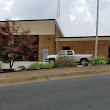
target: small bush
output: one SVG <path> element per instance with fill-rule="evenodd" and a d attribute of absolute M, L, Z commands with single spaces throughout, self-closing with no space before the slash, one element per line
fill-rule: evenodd
<path fill-rule="evenodd" d="M 51 64 L 40 64 L 40 69 L 49 69 L 53 68 L 52 62 Z"/>
<path fill-rule="evenodd" d="M 35 64 L 31 64 L 29 67 L 29 69 L 33 69 L 31 70 L 38 69 L 49 69 L 54 68 L 54 64 L 50 63 L 52 64 L 44 63 L 46 64 L 40 63 L 33 63 Z"/>
<path fill-rule="evenodd" d="M 39 68 L 39 64 L 38 63 L 34 63 L 30 65 L 29 68 L 30 69 L 34 69 Z"/>
<path fill-rule="evenodd" d="M 1 65 L 2 67 L 2 62 L 0 60 L 0 72 L 2 68 Z"/>
<path fill-rule="evenodd" d="M 89 66 L 89 62 L 84 62 L 83 66 Z"/>
<path fill-rule="evenodd" d="M 108 64 L 110 64 L 110 58 L 108 58 Z"/>
<path fill-rule="evenodd" d="M 99 57 L 94 57 L 91 61 L 92 64 L 95 65 L 106 65 L 108 63 L 108 59 L 106 57 L 102 56 L 97 56 Z"/>
<path fill-rule="evenodd" d="M 74 58 L 72 58 L 68 56 L 59 56 L 57 59 L 56 63 L 56 67 L 71 67 L 75 66 L 75 62 Z"/>
<path fill-rule="evenodd" d="M 0 72 L 1 70 L 1 63 L 0 65 Z"/>

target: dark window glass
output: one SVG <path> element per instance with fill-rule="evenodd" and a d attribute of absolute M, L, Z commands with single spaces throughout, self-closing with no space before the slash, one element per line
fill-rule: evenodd
<path fill-rule="evenodd" d="M 61 49 L 66 50 L 70 50 L 70 47 L 64 47 Z"/>
<path fill-rule="evenodd" d="M 73 52 L 71 51 L 67 51 L 67 55 L 73 55 Z"/>

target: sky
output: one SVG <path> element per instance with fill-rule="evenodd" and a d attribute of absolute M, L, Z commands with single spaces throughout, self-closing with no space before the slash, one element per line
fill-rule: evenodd
<path fill-rule="evenodd" d="M 69 37 L 88 36 L 95 36 L 96 34 L 96 23 L 97 5 L 97 0 L 60 0 L 60 27 L 65 37 Z M 21 20 L 46 19 L 56 19 L 57 17 L 57 0 L 0 0 L 0 20 L 12 19 L 15 20 Z M 110 35 L 110 0 L 99 0 L 99 28 L 98 35 L 102 36 L 106 36 Z"/>

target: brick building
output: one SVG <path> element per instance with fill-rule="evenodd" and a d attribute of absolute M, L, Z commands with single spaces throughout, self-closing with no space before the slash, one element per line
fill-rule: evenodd
<path fill-rule="evenodd" d="M 37 38 L 36 42 L 32 45 L 36 47 L 34 51 L 36 51 L 38 56 L 37 61 L 45 61 L 47 55 L 50 54 L 54 54 L 63 49 L 63 50 L 67 50 L 70 49 L 75 51 L 75 53 L 90 53 L 94 54 L 95 50 L 95 36 L 76 37 L 64 37 L 63 33 L 62 32 L 55 19 L 45 19 L 41 20 L 20 20 L 10 21 L 10 25 L 12 25 L 14 21 L 15 23 L 16 24 L 14 25 L 19 26 L 20 24 L 21 28 L 27 29 L 29 27 L 31 30 L 30 34 Z M 110 36 L 99 36 L 98 41 L 98 55 L 104 55 L 102 56 L 110 57 L 109 52 L 110 54 Z M 0 21 L 0 24 L 4 23 L 6 21 Z"/>
<path fill-rule="evenodd" d="M 59 45 L 55 42 L 55 38 L 59 37 L 63 37 L 63 34 L 57 23 L 55 19 L 44 19 L 42 20 L 19 20 L 11 21 L 10 19 L 9 23 L 10 21 L 10 26 L 13 27 L 13 22 L 15 25 L 16 26 L 20 26 L 21 30 L 23 28 L 25 29 L 30 28 L 31 32 L 30 30 L 30 34 L 34 36 L 36 38 L 36 42 L 32 45 L 36 48 L 32 51 L 35 52 L 36 52 L 38 58 L 36 59 L 39 61 L 45 61 L 46 57 L 48 54 L 52 54 L 56 52 L 57 51 L 56 46 L 59 47 L 56 45 Z M 2 24 L 6 22 L 7 21 L 0 21 L 0 24 Z"/>
<path fill-rule="evenodd" d="M 81 54 L 86 53 L 95 54 L 95 41 L 96 37 L 94 36 L 87 36 L 85 37 L 69 37 L 59 38 L 59 50 L 66 49 L 70 49 L 75 51 L 75 53 L 79 53 Z M 110 50 L 110 36 L 99 36 L 98 39 L 98 56 L 105 56 L 110 58 L 110 54 L 109 56 Z"/>

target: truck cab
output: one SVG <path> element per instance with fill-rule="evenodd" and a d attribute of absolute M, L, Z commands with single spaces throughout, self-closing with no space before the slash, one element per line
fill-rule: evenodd
<path fill-rule="evenodd" d="M 64 50 L 60 51 L 57 55 L 53 54 L 55 55 L 48 55 L 46 61 L 47 62 L 51 63 L 49 62 L 55 62 L 59 56 L 69 56 L 75 59 L 75 62 L 80 62 L 78 63 L 82 64 L 86 61 L 90 61 L 92 58 L 92 54 L 75 54 L 74 50 Z"/>

